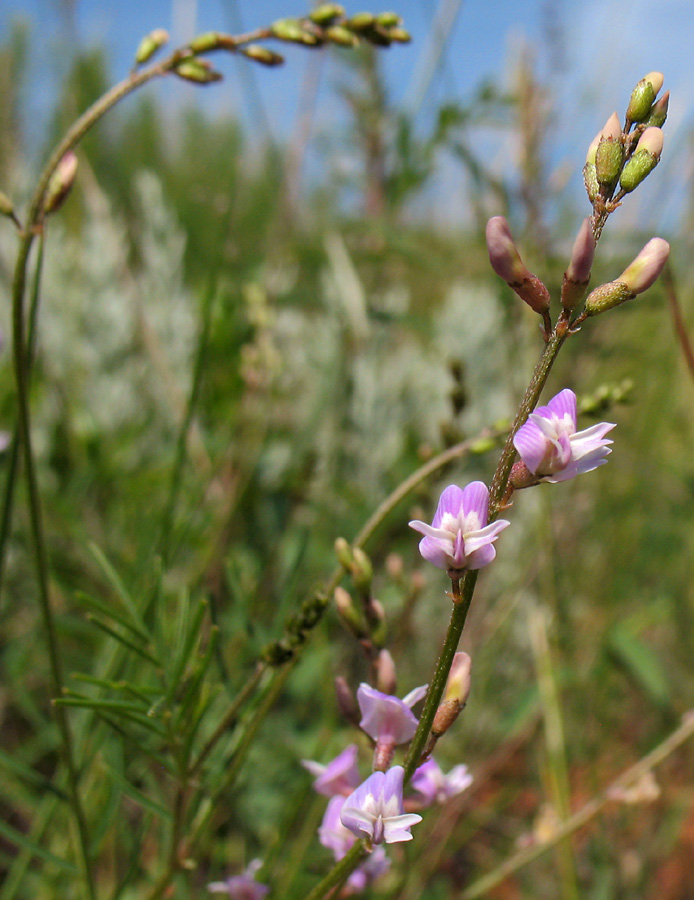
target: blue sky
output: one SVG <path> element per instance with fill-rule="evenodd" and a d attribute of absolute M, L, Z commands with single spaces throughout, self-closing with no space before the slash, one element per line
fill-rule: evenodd
<path fill-rule="evenodd" d="M 552 83 L 556 132 L 554 168 L 559 173 L 565 164 L 578 171 L 582 165 L 585 148 L 613 109 L 623 111 L 632 85 L 649 70 L 664 70 L 672 98 L 660 181 L 676 188 L 684 169 L 691 182 L 690 134 L 694 120 L 692 88 L 694 81 L 694 10 L 690 0 L 581 0 L 388 0 L 382 2 L 345 3 L 349 14 L 365 8 L 393 8 L 402 15 L 415 40 L 408 46 L 396 46 L 383 54 L 388 87 L 394 102 L 418 109 L 422 123 L 438 101 L 467 99 L 483 80 L 495 75 L 512 85 L 514 61 L 525 42 L 535 45 L 540 73 Z M 67 38 L 83 46 L 106 46 L 114 80 L 126 74 L 140 37 L 155 27 L 165 27 L 181 42 L 195 32 L 216 29 L 231 31 L 266 24 L 279 16 L 304 13 L 310 0 L 62 0 L 1 0 L 0 31 L 6 35 L 11 19 L 21 17 L 31 24 L 32 74 L 28 98 L 37 128 L 50 109 L 53 88 L 70 54 Z M 339 78 L 338 63 L 328 57 L 287 46 L 287 65 L 281 70 L 254 69 L 255 82 L 276 137 L 288 136 L 295 127 L 301 104 L 302 86 L 320 69 L 320 90 L 315 121 L 328 130 L 338 111 L 331 89 Z M 167 103 L 201 102 L 214 113 L 252 116 L 236 60 L 219 60 L 226 81 L 199 93 L 183 84 L 159 85 L 158 94 Z M 431 71 L 431 35 L 438 16 L 449 40 L 441 66 Z M 514 147 L 501 145 L 492 148 L 500 168 L 513 159 Z M 645 190 L 630 214 L 635 217 L 650 207 L 652 198 Z M 72 9 L 76 34 L 70 32 L 66 10 Z M 667 208 L 655 212 L 665 220 L 668 216 Z M 457 200 L 448 192 L 451 208 Z"/>

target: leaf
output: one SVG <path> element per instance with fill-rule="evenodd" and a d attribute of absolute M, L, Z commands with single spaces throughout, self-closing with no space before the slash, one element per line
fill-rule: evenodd
<path fill-rule="evenodd" d="M 90 614 L 88 617 L 89 621 L 108 634 L 120 643 L 153 664 L 157 668 L 161 667 L 160 662 L 142 647 L 138 646 L 106 623 Z"/>
<path fill-rule="evenodd" d="M 137 624 L 135 624 L 126 616 L 121 613 L 117 606 L 103 603 L 85 592 L 77 591 L 74 598 L 79 602 L 100 614 L 112 619 L 130 631 L 146 643 L 150 642 L 151 636 Z"/>
<path fill-rule="evenodd" d="M 101 550 L 95 543 L 91 542 L 88 545 L 89 550 L 113 589 L 116 593 L 130 614 L 132 620 L 144 634 L 148 634 L 147 629 L 135 602 L 125 587 L 122 581 L 113 567 Z"/>
<path fill-rule="evenodd" d="M 56 856 L 46 849 L 33 841 L 28 837 L 0 819 L 0 834 L 10 842 L 16 846 L 31 852 L 34 856 L 52 864 L 61 869 L 73 875 L 77 873 L 77 868 L 71 863 Z"/>
<path fill-rule="evenodd" d="M 651 648 L 622 624 L 618 623 L 611 630 L 608 636 L 608 649 L 624 667 L 639 687 L 647 693 L 655 703 L 661 706 L 670 706 L 671 691 L 660 659 Z"/>

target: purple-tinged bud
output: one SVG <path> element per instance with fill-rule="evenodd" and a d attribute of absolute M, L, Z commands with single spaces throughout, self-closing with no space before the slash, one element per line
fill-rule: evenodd
<path fill-rule="evenodd" d="M 309 14 L 310 20 L 316 24 L 323 26 L 329 24 L 339 17 L 344 16 L 345 12 L 344 7 L 336 3 L 324 3 L 313 9 Z"/>
<path fill-rule="evenodd" d="M 615 138 L 611 137 L 603 137 L 597 147 L 595 164 L 597 181 L 601 185 L 608 187 L 612 186 L 616 181 L 622 168 L 624 157 L 624 148 L 621 137 Z"/>
<path fill-rule="evenodd" d="M 240 48 L 240 52 L 246 57 L 265 66 L 272 67 L 280 65 L 284 63 L 284 57 L 277 53 L 262 45 L 256 44 L 251 44 L 244 47 Z"/>
<path fill-rule="evenodd" d="M 182 79 L 196 84 L 205 85 L 222 80 L 222 74 L 212 68 L 209 62 L 203 59 L 192 57 L 177 64 L 173 71 L 176 75 Z"/>
<path fill-rule="evenodd" d="M 670 91 L 666 91 L 664 95 L 652 106 L 650 113 L 645 123 L 647 126 L 662 127 L 667 118 L 670 94 Z"/>
<path fill-rule="evenodd" d="M 396 667 L 392 656 L 388 650 L 384 649 L 380 651 L 376 664 L 376 685 L 378 690 L 383 693 L 392 695 L 396 694 L 397 682 Z"/>
<path fill-rule="evenodd" d="M 655 237 L 648 242 L 619 278 L 618 281 L 623 283 L 636 295 L 643 293 L 652 285 L 662 272 L 670 253 L 670 244 L 663 239 Z"/>
<path fill-rule="evenodd" d="M 594 162 L 586 162 L 583 169 L 584 185 L 585 186 L 589 201 L 594 204 L 599 194 L 600 186 L 597 179 L 596 167 Z"/>
<path fill-rule="evenodd" d="M 357 727 L 361 716 L 354 694 L 343 676 L 336 676 L 334 684 L 335 686 L 336 698 L 339 710 L 346 720 Z"/>
<path fill-rule="evenodd" d="M 159 28 L 154 30 L 144 37 L 138 46 L 135 56 L 136 64 L 141 65 L 148 61 L 157 51 L 169 41 L 169 34 L 164 28 Z"/>
<path fill-rule="evenodd" d="M 606 122 L 602 130 L 601 135 L 602 138 L 616 140 L 622 137 L 622 128 L 617 113 L 613 112 Z"/>
<path fill-rule="evenodd" d="M 45 196 L 44 209 L 45 214 L 53 213 L 60 208 L 69 194 L 75 179 L 78 163 L 76 155 L 72 151 L 68 151 L 59 162 L 49 181 Z"/>
<path fill-rule="evenodd" d="M 562 307 L 566 310 L 571 311 L 584 299 L 590 277 L 596 246 L 590 219 L 586 217 L 582 224 L 574 244 L 570 263 L 564 275 L 561 296 Z"/>
<path fill-rule="evenodd" d="M 652 126 L 645 129 L 638 142 L 634 153 L 624 166 L 620 178 L 621 188 L 627 193 L 633 191 L 647 176 L 659 162 L 663 146 L 663 134 L 660 128 Z"/>
<path fill-rule="evenodd" d="M 629 122 L 639 122 L 643 121 L 648 117 L 652 106 L 662 86 L 664 77 L 662 73 L 658 72 L 650 72 L 638 83 L 632 92 L 627 110 L 626 117 Z"/>
<path fill-rule="evenodd" d="M 603 136 L 602 131 L 600 131 L 589 145 L 586 156 L 586 163 L 595 165 L 596 154 L 597 148 Z"/>
<path fill-rule="evenodd" d="M 491 265 L 493 269 L 514 291 L 523 300 L 536 312 L 542 316 L 548 311 L 550 303 L 550 295 L 544 284 L 534 275 L 524 265 L 513 240 L 507 220 L 501 216 L 495 216 L 488 221 L 486 229 L 486 240 Z"/>

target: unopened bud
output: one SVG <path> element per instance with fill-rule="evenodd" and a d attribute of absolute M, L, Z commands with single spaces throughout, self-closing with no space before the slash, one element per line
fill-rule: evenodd
<path fill-rule="evenodd" d="M 14 217 L 14 206 L 12 202 L 9 197 L 2 192 L 0 192 L 0 214 L 9 217 Z"/>
<path fill-rule="evenodd" d="M 388 29 L 402 25 L 403 20 L 397 13 L 390 11 L 377 14 L 375 18 L 376 24 Z"/>
<path fill-rule="evenodd" d="M 353 547 L 353 561 L 350 569 L 353 582 L 358 591 L 364 592 L 370 589 L 373 578 L 373 568 L 370 560 L 366 553 L 359 547 Z"/>
<path fill-rule="evenodd" d="M 595 250 L 595 243 L 590 218 L 585 218 L 573 246 L 571 259 L 568 267 L 564 275 L 561 294 L 562 307 L 569 311 L 575 308 L 584 298 L 590 277 Z"/>
<path fill-rule="evenodd" d="M 616 182 L 622 168 L 624 157 L 624 149 L 621 138 L 603 137 L 597 147 L 595 164 L 597 181 L 600 185 L 611 186 Z"/>
<path fill-rule="evenodd" d="M 523 461 L 519 460 L 512 467 L 509 479 L 509 483 L 514 490 L 518 490 L 534 486 L 540 483 L 538 476 L 531 472 Z"/>
<path fill-rule="evenodd" d="M 645 123 L 648 126 L 662 127 L 667 118 L 670 94 L 670 91 L 666 91 L 664 95 L 652 106 L 650 113 Z"/>
<path fill-rule="evenodd" d="M 45 196 L 44 209 L 45 215 L 56 211 L 61 207 L 70 191 L 74 182 L 78 166 L 77 158 L 72 151 L 68 151 L 62 158 L 58 164 L 49 181 Z"/>
<path fill-rule="evenodd" d="M 670 246 L 668 242 L 663 239 L 655 237 L 648 242 L 619 278 L 618 281 L 623 283 L 636 295 L 643 293 L 654 283 L 662 271 L 669 256 Z"/>
<path fill-rule="evenodd" d="M 336 3 L 324 3 L 312 10 L 309 14 L 310 20 L 316 24 L 321 25 L 325 25 L 329 24 L 334 20 L 344 15 L 345 11 L 344 7 Z"/>
<path fill-rule="evenodd" d="M 345 624 L 350 632 L 358 639 L 364 639 L 370 635 L 363 616 L 350 595 L 343 587 L 339 586 L 334 590 L 334 599 L 338 614 Z"/>
<path fill-rule="evenodd" d="M 627 110 L 626 117 L 629 122 L 641 122 L 647 118 L 658 93 L 662 87 L 664 75 L 659 72 L 650 72 L 638 83 L 632 92 Z"/>
<path fill-rule="evenodd" d="M 466 703 L 469 696 L 471 683 L 471 658 L 466 652 L 456 652 L 449 673 L 444 694 L 444 700 L 451 701 L 456 700 L 462 708 Z"/>
<path fill-rule="evenodd" d="M 297 19 L 288 19 L 276 20 L 269 28 L 273 36 L 281 40 L 308 45 L 316 45 L 318 42 L 318 37 L 301 26 L 301 22 Z"/>
<path fill-rule="evenodd" d="M 256 44 L 250 44 L 245 47 L 240 49 L 241 53 L 248 58 L 268 67 L 278 66 L 284 63 L 284 57 L 264 46 Z"/>
<path fill-rule="evenodd" d="M 140 65 L 146 62 L 164 45 L 169 42 L 169 33 L 164 29 L 160 28 L 154 30 L 144 37 L 143 37 L 138 46 L 135 56 L 136 63 Z"/>
<path fill-rule="evenodd" d="M 402 578 L 404 568 L 404 564 L 402 556 L 394 552 L 390 552 L 385 559 L 385 567 L 388 574 L 395 582 Z"/>
<path fill-rule="evenodd" d="M 544 284 L 526 268 L 519 254 L 512 237 L 508 223 L 504 217 L 496 216 L 488 221 L 486 229 L 486 240 L 491 265 L 494 271 L 536 312 L 542 315 L 548 311 L 550 303 L 550 295 Z"/>
<path fill-rule="evenodd" d="M 195 53 L 204 53 L 218 48 L 220 40 L 220 36 L 218 32 L 210 31 L 201 34 L 192 39 L 188 46 Z"/>
<path fill-rule="evenodd" d="M 353 47 L 359 45 L 359 39 L 354 33 L 344 26 L 334 25 L 325 29 L 325 38 L 338 46 L 349 47 Z"/>
<path fill-rule="evenodd" d="M 625 165 L 620 177 L 621 188 L 626 192 L 631 192 L 641 183 L 659 162 L 663 145 L 663 133 L 659 127 L 647 127 L 641 136 L 633 154 Z"/>
<path fill-rule="evenodd" d="M 208 84 L 222 80 L 222 75 L 211 66 L 206 60 L 200 59 L 194 57 L 183 61 L 177 64 L 174 70 L 175 74 L 182 79 L 193 83 L 203 85 Z"/>
<path fill-rule="evenodd" d="M 593 205 L 599 194 L 600 186 L 597 179 L 597 174 L 594 162 L 586 162 L 583 171 L 584 183 L 589 200 Z"/>
<path fill-rule="evenodd" d="M 365 606 L 365 613 L 368 625 L 370 638 L 373 644 L 376 648 L 380 649 L 385 645 L 388 633 L 386 615 L 383 605 L 377 599 L 371 598 Z"/>
<path fill-rule="evenodd" d="M 587 316 L 593 316 L 604 312 L 633 298 L 637 295 L 632 291 L 623 282 L 615 281 L 609 283 L 603 284 L 592 291 L 587 298 L 585 306 L 585 312 Z"/>
<path fill-rule="evenodd" d="M 345 678 L 338 675 L 335 679 L 335 689 L 338 708 L 347 721 L 358 727 L 361 716 L 355 697 Z"/>
<path fill-rule="evenodd" d="M 601 135 L 602 138 L 616 140 L 622 137 L 622 128 L 617 113 L 613 112 L 606 122 L 602 130 Z"/>
<path fill-rule="evenodd" d="M 411 34 L 405 29 L 401 27 L 393 27 L 388 30 L 388 35 L 391 41 L 399 43 L 409 43 L 412 39 Z"/>
<path fill-rule="evenodd" d="M 396 695 L 397 683 L 396 667 L 392 656 L 388 650 L 384 649 L 380 651 L 376 664 L 376 686 L 378 690 L 385 694 L 392 695 Z"/>
<path fill-rule="evenodd" d="M 368 12 L 362 12 L 350 17 L 348 24 L 349 28 L 357 32 L 366 31 L 372 28 L 375 23 L 375 19 L 374 15 Z"/>
<path fill-rule="evenodd" d="M 337 558 L 340 564 L 344 569 L 348 569 L 351 567 L 353 560 L 353 554 L 351 546 L 346 539 L 342 537 L 338 537 L 335 541 L 334 546 Z"/>

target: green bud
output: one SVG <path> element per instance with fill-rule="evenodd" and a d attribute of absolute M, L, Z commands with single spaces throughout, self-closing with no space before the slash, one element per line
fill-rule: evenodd
<path fill-rule="evenodd" d="M 640 122 L 645 120 L 649 115 L 651 108 L 662 85 L 663 81 L 663 77 L 662 73 L 656 72 L 650 72 L 638 83 L 632 92 L 626 115 L 627 120 L 631 122 Z"/>
<path fill-rule="evenodd" d="M 0 214 L 9 217 L 14 217 L 14 207 L 12 201 L 4 193 L 0 192 Z"/>
<path fill-rule="evenodd" d="M 45 196 L 44 207 L 45 214 L 49 214 L 58 210 L 63 204 L 73 185 L 77 170 L 77 158 L 72 151 L 68 151 L 58 164 L 49 181 Z"/>
<path fill-rule="evenodd" d="M 370 30 L 375 25 L 375 19 L 374 15 L 368 12 L 360 12 L 350 18 L 348 24 L 349 28 L 356 32 L 360 32 Z"/>
<path fill-rule="evenodd" d="M 169 41 L 169 33 L 164 29 L 159 28 L 154 30 L 144 37 L 143 37 L 138 46 L 135 56 L 136 63 L 140 65 L 145 63 L 156 53 L 158 49 Z"/>
<path fill-rule="evenodd" d="M 281 19 L 276 21 L 270 26 L 270 30 L 273 36 L 285 41 L 310 45 L 316 45 L 318 42 L 318 38 L 310 32 L 305 30 L 298 19 Z"/>
<path fill-rule="evenodd" d="M 350 594 L 343 588 L 339 586 L 334 590 L 334 598 L 338 614 L 349 630 L 353 635 L 359 639 L 366 639 L 369 635 L 369 631 L 367 627 L 366 622 L 361 612 L 355 604 Z"/>
<path fill-rule="evenodd" d="M 629 300 L 633 299 L 636 295 L 624 282 L 614 281 L 600 286 L 592 291 L 587 298 L 585 306 L 585 311 L 588 316 L 593 316 L 604 312 Z"/>
<path fill-rule="evenodd" d="M 184 80 L 199 84 L 208 84 L 222 80 L 222 75 L 211 67 L 207 61 L 194 57 L 184 60 L 177 64 L 174 70 L 175 74 Z"/>
<path fill-rule="evenodd" d="M 283 64 L 285 59 L 279 54 L 261 45 L 251 44 L 239 50 L 246 57 L 266 66 L 271 67 Z"/>
<path fill-rule="evenodd" d="M 345 8 L 336 3 L 324 3 L 313 9 L 309 15 L 310 20 L 316 24 L 321 25 L 328 25 L 334 20 L 345 15 Z"/>
<path fill-rule="evenodd" d="M 670 91 L 666 91 L 664 95 L 652 106 L 650 113 L 645 123 L 648 126 L 662 127 L 667 118 L 670 94 Z"/>
<path fill-rule="evenodd" d="M 637 150 L 626 164 L 622 172 L 620 179 L 620 186 L 627 193 L 632 191 L 642 182 L 658 163 L 658 158 L 652 154 L 645 150 Z"/>
<path fill-rule="evenodd" d="M 388 29 L 402 25 L 403 20 L 397 13 L 390 11 L 386 11 L 376 15 L 375 20 L 376 24 L 380 26 Z"/>
<path fill-rule="evenodd" d="M 388 34 L 391 40 L 398 43 L 409 43 L 412 39 L 411 34 L 403 28 L 399 27 L 393 27 L 388 30 Z"/>
<path fill-rule="evenodd" d="M 370 560 L 366 553 L 359 547 L 353 547 L 353 562 L 351 568 L 352 579 L 355 586 L 360 592 L 369 590 L 373 579 L 373 568 Z"/>
<path fill-rule="evenodd" d="M 600 186 L 597 177 L 596 167 L 594 163 L 586 162 L 583 171 L 584 183 L 590 203 L 594 204 L 599 194 Z"/>
<path fill-rule="evenodd" d="M 597 180 L 600 185 L 610 186 L 614 184 L 619 176 L 622 167 L 624 156 L 624 148 L 620 139 L 607 138 L 603 138 L 598 145 L 596 153 L 596 176 Z"/>
<path fill-rule="evenodd" d="M 196 36 L 188 45 L 195 54 L 205 52 L 216 49 L 219 45 L 219 41 L 220 37 L 219 33 L 211 31 Z"/>
<path fill-rule="evenodd" d="M 338 537 L 335 541 L 334 548 L 339 562 L 342 567 L 347 570 L 351 568 L 353 561 L 353 555 L 351 546 L 346 539 L 342 537 Z"/>
<path fill-rule="evenodd" d="M 358 46 L 360 42 L 358 37 L 346 27 L 338 25 L 334 25 L 327 28 L 324 33 L 327 40 L 339 46 L 350 47 Z"/>

